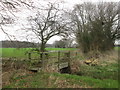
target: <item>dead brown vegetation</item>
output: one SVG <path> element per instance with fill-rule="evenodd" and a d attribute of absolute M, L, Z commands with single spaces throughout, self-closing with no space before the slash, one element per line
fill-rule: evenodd
<path fill-rule="evenodd" d="M 75 74 L 80 71 L 81 71 L 81 66 L 89 66 L 87 65 L 94 66 L 104 66 L 112 64 L 117 64 L 118 62 L 118 52 L 116 51 L 110 50 L 112 51 L 107 51 L 103 53 L 97 52 L 90 52 L 86 54 L 81 54 L 84 55 L 84 58 L 80 59 L 80 57 L 78 60 L 78 58 L 74 60 L 72 60 L 71 65 L 71 71 L 74 75 Z M 85 63 L 87 60 L 91 62 L 88 62 L 91 64 L 87 64 Z"/>

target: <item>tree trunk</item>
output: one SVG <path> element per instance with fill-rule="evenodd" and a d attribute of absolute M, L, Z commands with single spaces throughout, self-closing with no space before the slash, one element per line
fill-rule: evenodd
<path fill-rule="evenodd" d="M 45 47 L 46 43 L 42 42 L 40 48 L 40 52 L 45 52 Z M 43 58 L 44 56 L 43 55 L 45 54 L 41 53 L 40 54 L 40 58 L 43 62 Z"/>
<path fill-rule="evenodd" d="M 41 44 L 40 51 L 43 52 L 45 51 L 45 47 L 46 43 L 42 42 Z"/>

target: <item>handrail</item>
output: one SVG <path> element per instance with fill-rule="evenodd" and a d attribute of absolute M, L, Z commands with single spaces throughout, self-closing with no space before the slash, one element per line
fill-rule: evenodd
<path fill-rule="evenodd" d="M 68 51 L 64 50 L 54 50 L 56 51 L 51 51 L 43 52 L 39 52 L 35 51 L 29 52 L 27 53 L 51 53 L 54 52 L 52 53 L 57 52 L 70 52 L 71 50 L 67 50 Z M 73 50 L 71 51 L 73 52 L 77 50 Z"/>

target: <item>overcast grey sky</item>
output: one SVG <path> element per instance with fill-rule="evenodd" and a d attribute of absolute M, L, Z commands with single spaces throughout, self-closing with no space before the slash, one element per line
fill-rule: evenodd
<path fill-rule="evenodd" d="M 33 12 L 29 11 L 31 10 L 26 10 L 28 9 L 23 7 L 19 9 L 22 11 L 15 13 L 14 13 L 17 18 L 18 16 L 18 18 L 15 23 L 15 24 L 3 27 L 5 31 L 9 33 L 11 35 L 13 35 L 17 38 L 15 38 L 11 36 L 12 41 L 13 40 L 17 40 L 26 41 L 26 36 L 28 40 L 28 41 L 37 42 L 38 40 L 37 41 L 36 37 L 29 37 L 32 36 L 34 36 L 34 34 L 30 33 L 29 34 L 31 36 L 29 36 L 28 37 L 28 33 L 27 33 L 20 29 L 23 28 L 23 24 L 25 26 L 29 26 L 26 22 L 26 17 L 34 14 L 33 13 Z M 76 4 L 90 1 L 91 2 L 95 2 L 95 3 L 100 1 L 113 2 L 117 2 L 120 0 L 33 0 L 34 4 L 37 6 L 41 5 L 46 6 L 48 2 L 59 2 L 61 1 L 65 3 L 61 4 L 61 7 L 69 9 L 73 9 L 71 8 Z M 8 40 L 8 38 L 0 29 L 0 41 L 3 40 Z M 57 36 L 52 38 L 47 42 L 51 44 L 52 43 L 56 40 L 57 40 L 61 39 Z"/>

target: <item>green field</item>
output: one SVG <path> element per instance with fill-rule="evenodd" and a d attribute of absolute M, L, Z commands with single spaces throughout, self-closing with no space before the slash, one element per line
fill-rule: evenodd
<path fill-rule="evenodd" d="M 0 51 L 3 51 L 1 52 L 0 53 L 1 54 L 2 54 L 3 59 L 5 57 L 9 58 L 11 57 L 15 58 L 13 57 L 20 58 L 27 58 L 27 55 L 25 55 L 26 52 L 31 50 L 34 48 L 0 48 Z M 52 50 L 57 51 L 61 51 L 65 50 L 63 51 L 75 50 L 75 48 L 46 48 L 46 50 L 50 51 L 54 51 Z M 39 55 L 37 54 L 34 55 L 35 57 Z"/>
<path fill-rule="evenodd" d="M 22 58 L 27 58 L 27 55 L 25 55 L 26 52 L 31 50 L 32 49 L 34 48 L 0 48 L 0 55 L 2 55 L 2 57 L 9 57 L 7 58 L 11 57 Z M 76 50 L 75 48 L 46 48 L 46 50 L 51 51 L 63 51 Z M 120 50 L 120 47 L 114 47 L 114 50 Z M 33 55 L 36 56 L 38 55 Z"/>
<path fill-rule="evenodd" d="M 114 47 L 114 50 L 120 50 L 120 47 L 116 46 L 118 47 Z"/>

